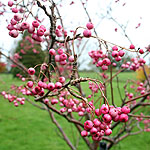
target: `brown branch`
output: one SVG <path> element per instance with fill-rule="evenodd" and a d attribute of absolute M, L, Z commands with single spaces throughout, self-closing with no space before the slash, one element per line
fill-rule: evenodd
<path fill-rule="evenodd" d="M 131 99 L 124 103 L 125 104 L 126 104 L 133 101 L 143 97 L 148 97 L 146 96 L 150 95 L 150 92 L 147 93 L 142 95 L 141 95 Z"/>
<path fill-rule="evenodd" d="M 28 73 L 28 69 L 22 64 L 19 62 L 17 62 L 11 58 L 0 51 L 0 54 L 4 56 L 9 60 L 15 64 L 16 65 L 22 70 L 26 73 Z M 0 47 L 0 49 L 1 49 L 1 48 Z"/>
<path fill-rule="evenodd" d="M 94 150 L 91 143 L 90 142 L 87 137 L 84 137 L 82 136 L 83 139 L 87 145 L 90 149 L 90 150 Z M 82 131 L 81 127 L 77 124 L 74 124 L 79 132 L 80 134 Z M 74 119 L 73 114 L 72 116 L 72 112 L 71 115 L 70 115 L 72 119 Z"/>
<path fill-rule="evenodd" d="M 27 98 L 26 99 L 27 101 L 34 106 L 38 108 L 43 110 L 47 110 L 47 108 L 45 107 L 40 106 L 36 104 Z"/>
<path fill-rule="evenodd" d="M 72 150 L 76 150 L 76 148 L 74 147 L 69 139 L 60 125 L 55 118 L 53 112 L 52 112 L 48 109 L 47 109 L 53 123 L 56 125 L 63 137 L 66 142 Z"/>
<path fill-rule="evenodd" d="M 150 118 L 150 116 L 139 115 L 129 114 L 127 115 L 131 117 L 132 117 L 145 118 Z"/>
<path fill-rule="evenodd" d="M 112 79 L 118 75 L 118 74 L 124 70 L 125 69 L 120 69 L 117 73 L 112 76 Z M 111 78 L 107 80 L 102 84 L 109 82 L 111 79 Z"/>
<path fill-rule="evenodd" d="M 85 10 L 85 14 L 86 13 L 90 23 L 91 22 L 92 22 L 91 18 L 86 8 L 83 4 L 82 0 L 79 1 L 82 3 L 83 9 Z M 98 36 L 97 32 L 96 31 L 95 26 L 93 29 L 96 36 Z M 98 40 L 99 44 L 100 49 L 101 47 L 101 42 L 102 41 Z"/>
<path fill-rule="evenodd" d="M 68 121 L 69 122 L 80 125 L 82 127 L 84 127 L 84 125 L 80 122 L 77 120 L 69 118 L 69 116 L 65 115 L 67 114 L 62 113 L 55 108 L 53 107 L 48 103 L 49 104 L 45 104 L 49 109 L 61 116 L 67 119 Z M 43 100 L 42 103 L 44 104 Z"/>
<path fill-rule="evenodd" d="M 110 80 L 111 92 L 112 105 L 115 106 L 114 100 L 113 89 L 112 76 L 112 64 L 110 67 Z"/>
<path fill-rule="evenodd" d="M 116 76 L 117 82 L 117 87 L 120 97 L 123 103 L 123 98 L 122 97 L 119 85 L 119 80 L 118 76 Z"/>

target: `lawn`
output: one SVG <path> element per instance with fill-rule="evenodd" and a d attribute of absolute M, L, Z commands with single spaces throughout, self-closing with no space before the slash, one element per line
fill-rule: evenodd
<path fill-rule="evenodd" d="M 51 121 L 47 112 L 39 109 L 33 106 L 27 102 L 24 106 L 14 107 L 13 104 L 8 102 L 8 100 L 4 100 L 0 95 L 0 150 L 57 150 L 68 150 L 70 149 L 60 135 L 57 128 L 55 126 Z M 125 139 L 120 143 L 113 147 L 113 150 L 140 150 L 144 148 L 145 150 L 149 150 L 150 142 L 150 133 L 143 133 L 138 135 L 129 137 Z M 62 118 L 57 115 L 54 115 L 57 119 L 62 125 L 63 128 L 66 132 L 69 137 L 73 137 L 71 141 L 75 144 L 75 140 L 79 135 L 73 125 L 69 124 Z M 14 79 L 11 75 L 0 75 L 0 91 L 5 90 L 7 91 L 12 83 L 20 85 L 22 83 L 18 79 Z M 120 73 L 119 77 L 120 81 L 120 85 L 122 96 L 124 92 L 123 90 L 123 86 L 127 79 L 134 79 L 136 74 L 130 73 Z M 120 103 L 117 89 L 117 85 L 116 81 L 113 82 L 114 88 L 114 93 L 115 101 L 118 105 Z M 80 75 L 86 77 L 86 76 L 91 77 L 99 78 L 99 75 L 92 72 L 85 73 L 81 72 Z M 81 139 L 78 144 L 78 150 L 83 150 L 88 149 L 84 143 Z M 91 92 L 89 91 L 87 83 L 83 83 L 82 85 L 86 92 L 87 93 Z M 110 87 L 108 93 L 108 99 L 110 98 L 109 93 Z"/>

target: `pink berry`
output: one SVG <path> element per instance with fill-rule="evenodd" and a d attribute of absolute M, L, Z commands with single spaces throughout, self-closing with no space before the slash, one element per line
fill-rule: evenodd
<path fill-rule="evenodd" d="M 118 65 L 115 63 L 111 64 L 115 67 Z"/>
<path fill-rule="evenodd" d="M 28 72 L 30 75 L 34 75 L 35 73 L 35 69 L 34 68 L 30 68 L 29 67 Z"/>
<path fill-rule="evenodd" d="M 55 88 L 55 84 L 53 83 L 48 83 L 47 88 L 49 89 L 47 90 L 53 91 Z"/>
<path fill-rule="evenodd" d="M 60 60 L 63 61 L 67 59 L 67 55 L 63 53 L 63 54 L 60 55 Z"/>
<path fill-rule="evenodd" d="M 129 112 L 130 114 L 130 108 L 127 106 L 123 106 L 121 109 L 122 113 L 128 114 Z"/>
<path fill-rule="evenodd" d="M 35 41 L 42 42 L 44 40 L 42 38 L 35 33 L 34 34 L 33 32 L 32 37 Z"/>
<path fill-rule="evenodd" d="M 84 30 L 83 33 L 84 37 L 88 37 L 87 38 L 91 37 L 91 31 L 88 29 Z"/>
<path fill-rule="evenodd" d="M 11 24 L 10 23 L 7 27 L 7 29 L 11 31 L 12 30 L 16 28 Z"/>
<path fill-rule="evenodd" d="M 143 49 L 140 49 L 139 52 L 141 54 L 145 53 L 144 52 Z"/>
<path fill-rule="evenodd" d="M 145 90 L 142 90 L 141 93 L 141 95 L 145 94 Z"/>
<path fill-rule="evenodd" d="M 97 118 L 93 120 L 94 126 L 96 127 L 100 126 L 101 123 Z"/>
<path fill-rule="evenodd" d="M 18 9 L 16 8 L 12 8 L 12 12 L 14 13 L 18 13 Z"/>
<path fill-rule="evenodd" d="M 39 81 L 38 84 L 39 87 L 43 88 L 43 82 L 41 81 Z"/>
<path fill-rule="evenodd" d="M 44 102 L 46 105 L 49 101 L 50 100 L 46 98 L 45 100 L 44 98 Z"/>
<path fill-rule="evenodd" d="M 118 47 L 117 46 L 113 46 L 112 49 L 114 51 L 118 51 Z"/>
<path fill-rule="evenodd" d="M 19 13 L 14 15 L 14 20 L 19 21 L 23 18 L 22 17 Z"/>
<path fill-rule="evenodd" d="M 61 61 L 60 60 L 60 65 L 66 65 L 67 63 L 67 61 L 65 60 Z"/>
<path fill-rule="evenodd" d="M 112 117 L 108 114 L 104 114 L 103 118 L 106 123 L 110 123 L 112 119 Z"/>
<path fill-rule="evenodd" d="M 46 89 L 47 89 L 47 85 L 44 81 L 43 83 L 43 88 Z"/>
<path fill-rule="evenodd" d="M 108 67 L 111 63 L 111 62 L 109 58 L 104 58 L 103 60 L 103 64 L 107 65 Z"/>
<path fill-rule="evenodd" d="M 39 29 L 43 29 L 45 33 L 46 29 L 44 25 L 41 25 Z"/>
<path fill-rule="evenodd" d="M 131 99 L 132 97 L 133 99 L 133 93 L 129 93 L 128 97 Z"/>
<path fill-rule="evenodd" d="M 104 65 L 101 67 L 103 71 L 108 70 L 108 66 Z"/>
<path fill-rule="evenodd" d="M 59 55 L 63 54 L 63 49 L 58 49 L 57 51 Z"/>
<path fill-rule="evenodd" d="M 59 77 L 59 82 L 63 84 L 65 81 L 65 77 Z"/>
<path fill-rule="evenodd" d="M 32 81 L 28 81 L 27 84 L 28 87 L 31 88 L 33 87 L 33 82 Z"/>
<path fill-rule="evenodd" d="M 58 89 L 59 89 L 63 86 L 62 85 L 60 82 L 56 82 L 55 84 L 55 88 Z"/>
<path fill-rule="evenodd" d="M 68 60 L 71 62 L 74 62 L 74 56 L 69 56 Z"/>
<path fill-rule="evenodd" d="M 14 25 L 18 24 L 17 23 L 17 22 L 13 17 L 11 20 L 11 24 Z"/>
<path fill-rule="evenodd" d="M 33 27 L 37 28 L 39 26 L 39 22 L 36 20 L 32 22 Z"/>
<path fill-rule="evenodd" d="M 94 127 L 93 126 L 90 130 L 91 135 L 93 135 L 97 133 L 97 129 Z"/>
<path fill-rule="evenodd" d="M 103 65 L 103 61 L 101 60 L 99 60 L 97 64 L 98 66 L 102 67 Z"/>
<path fill-rule="evenodd" d="M 115 117 L 118 115 L 118 112 L 116 108 L 110 108 L 109 113 L 111 116 L 112 117 L 114 118 Z"/>
<path fill-rule="evenodd" d="M 34 28 L 31 24 L 28 28 L 28 32 L 32 34 L 32 32 L 33 34 L 35 30 L 35 26 Z"/>
<path fill-rule="evenodd" d="M 59 30 L 63 28 L 61 27 L 63 26 L 59 25 L 57 27 Z"/>
<path fill-rule="evenodd" d="M 67 108 L 63 107 L 65 108 L 61 108 L 60 111 L 62 113 L 66 112 L 67 110 Z"/>
<path fill-rule="evenodd" d="M 21 25 L 21 28 L 24 29 L 28 29 L 29 28 L 29 24 L 27 22 L 23 22 Z"/>
<path fill-rule="evenodd" d="M 114 120 L 112 121 L 118 122 L 119 120 L 120 115 L 118 115 L 112 118 Z"/>
<path fill-rule="evenodd" d="M 44 34 L 44 30 L 45 29 L 41 28 L 37 30 L 37 35 L 39 36 L 43 36 Z"/>
<path fill-rule="evenodd" d="M 95 111 L 95 115 L 98 116 L 102 115 L 101 114 L 101 113 L 100 109 L 96 109 Z"/>
<path fill-rule="evenodd" d="M 128 120 L 128 115 L 124 114 L 121 114 L 119 117 L 120 122 L 127 122 Z"/>
<path fill-rule="evenodd" d="M 118 54 L 119 54 L 120 57 L 123 57 L 125 53 L 123 50 L 120 50 Z"/>
<path fill-rule="evenodd" d="M 110 111 L 109 110 L 108 105 L 104 104 L 103 104 L 100 110 L 101 110 L 101 113 L 106 114 Z"/>
<path fill-rule="evenodd" d="M 24 31 L 25 30 L 21 27 L 21 23 L 19 23 L 16 25 L 16 29 L 20 31 Z"/>
<path fill-rule="evenodd" d="M 115 57 L 115 60 L 118 62 L 122 60 L 120 56 L 116 56 L 118 57 Z"/>
<path fill-rule="evenodd" d="M 56 51 L 54 49 L 50 49 L 49 52 L 50 55 L 56 55 Z"/>
<path fill-rule="evenodd" d="M 60 62 L 60 55 L 55 55 L 55 60 L 56 62 Z"/>
<path fill-rule="evenodd" d="M 135 47 L 132 43 L 130 46 L 130 49 L 135 49 Z"/>
<path fill-rule="evenodd" d="M 8 6 L 11 7 L 13 6 L 13 1 L 9 0 L 8 2 Z"/>
<path fill-rule="evenodd" d="M 15 105 L 13 106 L 18 107 L 19 106 L 17 102 L 13 104 Z"/>
<path fill-rule="evenodd" d="M 83 116 L 84 114 L 85 113 L 81 111 L 79 112 L 78 113 L 79 116 Z"/>
<path fill-rule="evenodd" d="M 91 120 L 87 120 L 84 124 L 84 128 L 87 130 L 90 130 L 93 126 L 93 122 Z"/>
<path fill-rule="evenodd" d="M 112 134 L 112 130 L 111 129 L 107 129 L 106 128 L 105 133 L 107 136 L 111 134 Z"/>
<path fill-rule="evenodd" d="M 41 89 L 38 93 L 39 96 L 43 96 L 44 94 L 44 89 L 42 87 Z"/>
<path fill-rule="evenodd" d="M 89 21 L 86 25 L 86 26 L 89 30 L 93 29 L 94 25 L 90 22 Z"/>
<path fill-rule="evenodd" d="M 112 51 L 112 57 L 118 57 L 118 51 Z"/>
<path fill-rule="evenodd" d="M 18 35 L 19 34 L 17 30 L 14 29 L 10 31 L 9 34 L 11 37 L 16 38 Z"/>
<path fill-rule="evenodd" d="M 54 105 L 58 103 L 58 100 L 53 98 L 51 101 L 51 104 Z"/>
<path fill-rule="evenodd" d="M 41 87 L 37 86 L 35 88 L 36 93 L 42 92 L 40 91 L 42 90 Z"/>
<path fill-rule="evenodd" d="M 24 101 L 20 101 L 20 104 L 23 105 L 24 105 L 25 102 Z"/>
<path fill-rule="evenodd" d="M 81 136 L 86 137 L 88 134 L 89 133 L 85 130 L 84 130 L 81 132 Z"/>

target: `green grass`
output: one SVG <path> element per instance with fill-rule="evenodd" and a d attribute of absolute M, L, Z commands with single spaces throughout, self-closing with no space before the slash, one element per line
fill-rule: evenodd
<path fill-rule="evenodd" d="M 33 106 L 27 102 L 24 106 L 14 107 L 13 104 L 4 99 L 0 95 L 0 150 L 52 150 L 50 149 L 57 150 L 68 150 L 70 149 L 62 138 L 60 137 L 58 129 L 55 126 L 51 121 L 49 116 L 47 112 L 39 109 Z M 129 137 L 125 139 L 115 146 L 114 145 L 113 150 L 140 150 L 144 148 L 145 150 L 149 150 L 150 142 L 150 133 L 143 133 L 138 135 Z M 55 114 L 56 119 L 61 123 L 63 128 L 67 134 L 71 139 L 74 144 L 73 136 L 75 138 L 79 135 L 74 126 L 69 123 L 63 118 Z M 19 85 L 22 83 L 18 79 L 14 79 L 11 75 L 7 75 L 3 74 L 5 75 L 0 75 L 0 91 L 4 90 L 8 91 L 11 84 L 15 84 Z M 119 78 L 120 79 L 122 78 L 120 85 L 122 96 L 124 92 L 123 90 L 123 86 L 125 82 L 128 78 L 133 79 L 135 78 L 134 73 L 120 73 Z M 117 86 L 116 81 L 113 82 L 114 90 L 115 102 L 119 104 L 119 98 L 117 90 Z M 86 76 L 94 78 L 99 78 L 99 75 L 92 72 L 86 73 L 81 72 L 80 75 L 86 77 Z M 88 149 L 80 137 L 78 150 L 84 150 Z M 88 88 L 88 83 L 83 83 L 82 85 L 86 92 L 86 93 L 90 93 L 90 90 Z M 108 99 L 111 99 L 111 97 L 108 95 Z M 108 92 L 110 92 L 110 88 L 108 88 Z"/>

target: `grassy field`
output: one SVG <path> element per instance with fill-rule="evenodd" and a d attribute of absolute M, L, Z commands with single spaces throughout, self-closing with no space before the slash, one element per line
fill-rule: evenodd
<path fill-rule="evenodd" d="M 24 106 L 14 107 L 13 104 L 8 102 L 8 100 L 4 100 L 0 95 L 0 150 L 68 150 L 70 149 L 60 135 L 57 128 L 55 126 L 51 121 L 47 112 L 39 109 L 33 106 L 27 102 Z M 145 150 L 149 150 L 150 144 L 150 133 L 143 133 L 138 135 L 129 137 L 125 139 L 120 143 L 113 147 L 113 150 L 139 150 L 143 149 Z M 79 136 L 79 135 L 73 125 L 72 125 L 67 122 L 62 118 L 57 115 L 54 115 L 61 124 L 63 128 L 66 132 L 69 137 L 73 137 L 71 141 L 75 144 L 75 138 Z M 0 91 L 4 90 L 8 91 L 11 84 L 21 84 L 20 80 L 15 79 L 10 75 L 0 75 Z M 122 96 L 124 92 L 123 90 L 123 86 L 127 79 L 135 79 L 135 75 L 132 73 L 122 73 L 119 75 L 120 81 L 120 85 Z M 119 104 L 119 98 L 117 90 L 117 86 L 116 81 L 113 82 L 114 90 L 115 102 Z M 99 75 L 91 72 L 87 73 L 83 72 L 79 75 L 84 76 L 99 78 Z M 78 150 L 84 150 L 88 149 L 84 143 L 81 138 L 78 144 Z M 88 94 L 89 92 L 87 83 L 83 83 L 83 87 Z M 108 89 L 108 93 L 110 92 Z M 109 99 L 109 93 L 108 96 Z"/>

